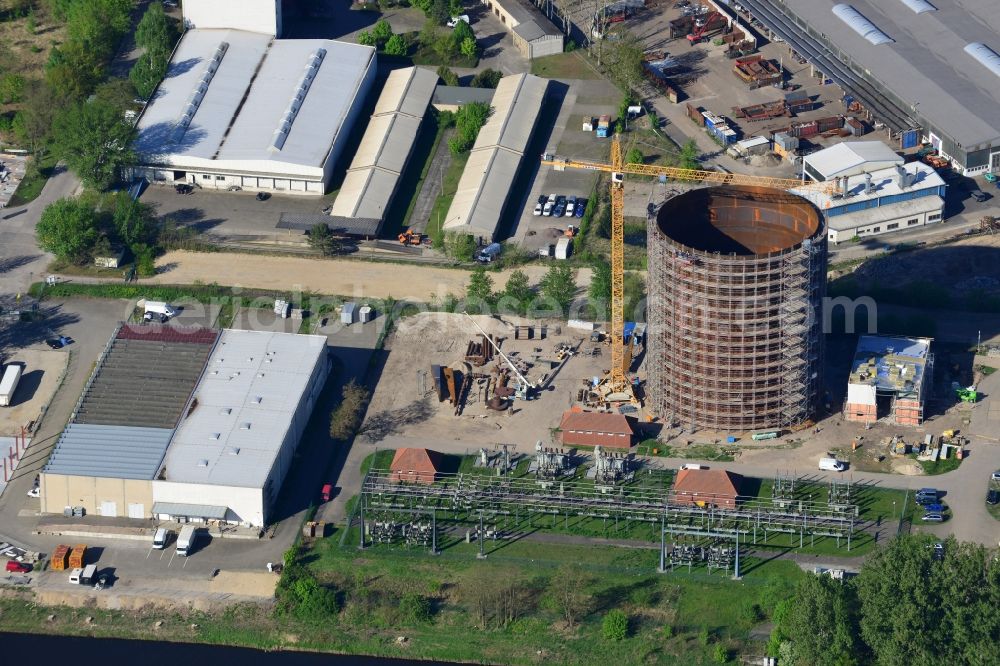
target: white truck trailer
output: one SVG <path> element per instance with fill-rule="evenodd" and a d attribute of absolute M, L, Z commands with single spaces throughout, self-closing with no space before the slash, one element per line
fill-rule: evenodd
<path fill-rule="evenodd" d="M 21 365 L 12 363 L 7 365 L 0 380 L 0 406 L 10 406 L 13 401 L 13 397 L 21 377 L 23 369 Z"/>

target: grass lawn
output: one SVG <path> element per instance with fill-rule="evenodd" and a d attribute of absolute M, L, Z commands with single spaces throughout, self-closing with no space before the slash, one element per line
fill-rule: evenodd
<path fill-rule="evenodd" d="M 419 41 L 419 32 L 404 33 L 404 36 L 411 45 L 411 51 L 410 56 L 414 65 L 431 65 L 435 66 L 444 65 L 448 67 L 459 68 L 473 68 L 477 66 L 479 62 L 478 56 L 471 58 L 461 55 L 455 57 L 449 61 L 444 61 L 441 57 L 431 46 L 425 45 Z"/>
<path fill-rule="evenodd" d="M 936 461 L 918 461 L 926 475 L 935 475 L 942 474 L 956 470 L 962 462 L 953 455 L 946 459 L 939 459 Z"/>
<path fill-rule="evenodd" d="M 412 164 L 408 166 L 399 186 L 387 219 L 384 233 L 391 237 L 409 226 L 412 212 L 418 197 L 422 190 L 431 164 L 441 142 L 448 128 L 425 120 L 411 159 Z M 419 172 L 416 167 L 420 157 L 424 157 Z M 406 202 L 405 211 L 400 212 L 403 202 Z"/>
<path fill-rule="evenodd" d="M 23 179 L 10 202 L 9 207 L 21 206 L 30 202 L 38 197 L 48 179 L 53 173 L 57 160 L 51 152 L 47 152 L 40 163 L 37 170 L 29 166 Z"/>
<path fill-rule="evenodd" d="M 587 63 L 582 55 L 576 52 L 569 52 L 533 59 L 531 65 L 531 73 L 539 77 L 558 79 L 600 79 L 600 75 Z"/>
<path fill-rule="evenodd" d="M 717 643 L 734 653 L 747 647 L 749 631 L 782 599 L 790 595 L 795 582 L 806 575 L 792 561 L 747 559 L 745 578 L 734 582 L 722 571 L 710 576 L 704 568 L 655 574 L 656 550 L 545 544 L 519 541 L 489 555 L 486 560 L 476 560 L 477 545 L 462 542 L 434 557 L 422 548 L 373 546 L 361 552 L 349 545 L 341 548 L 333 538 L 317 541 L 301 558 L 323 583 L 343 592 L 345 601 L 337 626 L 340 641 L 351 642 L 362 636 L 381 647 L 379 653 L 419 658 L 513 664 L 594 664 L 613 658 L 617 663 L 710 664 Z M 483 591 L 510 586 L 516 611 L 508 623 L 497 622 L 492 604 L 485 604 L 485 628 L 479 613 Z M 612 642 L 601 639 L 601 617 L 614 607 L 629 614 L 629 635 L 624 641 Z M 427 597 L 433 610 L 429 620 L 415 623 L 400 616 L 399 599 L 406 593 Z M 583 603 L 577 621 L 570 627 L 560 611 L 560 591 L 568 585 L 576 588 Z M 392 639 L 401 634 L 410 639 L 404 649 L 395 645 Z"/>
<path fill-rule="evenodd" d="M 468 151 L 457 156 L 453 156 L 452 161 L 443 176 L 443 183 L 442 192 L 438 197 L 432 209 L 429 222 L 426 230 L 434 242 L 435 247 L 440 247 L 443 235 L 443 226 L 446 221 L 446 217 L 457 190 L 458 184 L 470 155 Z"/>

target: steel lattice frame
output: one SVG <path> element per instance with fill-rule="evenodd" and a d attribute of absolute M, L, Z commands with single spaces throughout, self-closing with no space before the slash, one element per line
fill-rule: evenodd
<path fill-rule="evenodd" d="M 707 535 L 720 532 L 742 536 L 746 540 L 758 533 L 781 532 L 799 536 L 846 538 L 850 550 L 850 540 L 861 524 L 857 505 L 844 505 L 833 511 L 828 504 L 793 500 L 785 506 L 776 506 L 768 500 L 745 497 L 733 509 L 714 506 L 732 498 L 707 495 L 697 497 L 706 506 L 696 506 L 670 490 L 628 485 L 602 487 L 590 481 L 541 481 L 531 477 L 510 478 L 470 474 L 439 474 L 435 484 L 408 484 L 393 482 L 390 470 L 372 469 L 363 479 L 360 503 L 369 510 L 411 512 L 416 509 L 451 512 L 453 518 L 462 522 L 477 520 L 480 513 L 488 516 L 549 514 L 658 523 L 678 529 L 696 530 Z"/>

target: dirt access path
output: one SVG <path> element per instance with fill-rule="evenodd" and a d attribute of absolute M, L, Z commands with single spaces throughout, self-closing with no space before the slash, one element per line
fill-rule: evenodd
<path fill-rule="evenodd" d="M 354 260 L 261 256 L 255 255 L 174 251 L 166 254 L 158 261 L 160 272 L 154 277 L 143 281 L 154 284 L 192 284 L 196 282 L 270 290 L 301 290 L 330 295 L 348 296 L 354 298 L 384 298 L 409 299 L 424 302 L 433 298 L 440 300 L 449 293 L 459 296 L 464 294 L 470 272 L 468 270 Z M 547 269 L 546 265 L 522 266 L 532 284 L 537 284 Z M 491 274 L 495 289 L 502 289 L 512 270 Z M 590 269 L 578 270 L 577 280 L 581 287 L 589 283 Z"/>

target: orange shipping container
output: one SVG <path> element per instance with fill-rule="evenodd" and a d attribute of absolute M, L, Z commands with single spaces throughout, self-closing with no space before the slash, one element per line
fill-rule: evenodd
<path fill-rule="evenodd" d="M 81 544 L 73 546 L 73 547 L 70 553 L 69 560 L 69 568 L 80 568 L 84 567 L 86 547 L 86 545 Z"/>
<path fill-rule="evenodd" d="M 57 545 L 53 552 L 50 559 L 50 567 L 54 570 L 65 570 L 67 567 L 67 560 L 69 553 L 69 547 L 65 545 Z"/>

